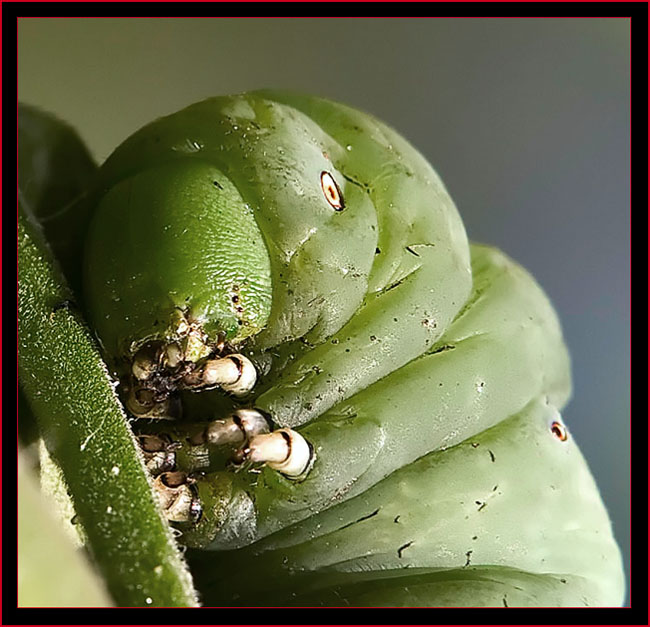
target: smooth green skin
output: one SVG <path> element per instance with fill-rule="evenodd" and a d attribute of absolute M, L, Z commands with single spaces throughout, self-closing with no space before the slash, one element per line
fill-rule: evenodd
<path fill-rule="evenodd" d="M 312 345 L 329 341 L 295 361 L 256 403 L 282 425 L 302 424 L 419 355 L 434 343 L 465 301 L 471 286 L 468 244 L 459 214 L 436 174 L 420 154 L 393 131 L 367 114 L 338 104 L 293 95 L 257 93 L 209 99 L 147 125 L 124 142 L 102 166 L 94 197 L 99 205 L 86 247 L 86 298 L 90 319 L 109 354 L 124 354 L 124 347 L 156 333 L 156 321 L 164 318 L 176 288 L 153 282 L 135 296 L 127 277 L 139 277 L 143 257 L 154 256 L 158 263 L 158 276 L 184 277 L 193 289 L 186 306 L 203 312 L 201 303 L 225 298 L 212 283 L 202 284 L 198 259 L 207 266 L 228 265 L 233 257 L 214 253 L 213 235 L 197 222 L 192 204 L 206 201 L 193 196 L 188 206 L 178 206 L 172 193 L 163 211 L 173 230 L 187 230 L 187 239 L 193 241 L 192 256 L 182 259 L 172 253 L 165 264 L 154 218 L 152 230 L 128 231 L 118 241 L 104 235 L 120 233 L 122 212 L 105 193 L 130 178 L 165 165 L 186 171 L 187 164 L 216 168 L 231 181 L 252 211 L 267 248 L 272 274 L 272 306 L 266 328 L 247 345 L 259 356 L 276 345 L 300 338 Z M 347 208 L 335 212 L 324 197 L 320 182 L 321 171 L 330 171 L 341 188 Z M 259 280 L 260 264 L 251 260 L 246 271 L 251 283 Z M 121 242 L 109 264 L 103 262 L 103 251 L 115 241 Z M 151 220 L 148 205 L 132 205 L 132 212 Z M 281 97 L 297 107 L 325 107 L 326 115 L 279 103 Z M 247 249 L 250 241 L 239 232 L 232 239 Z M 326 371 L 329 377 L 312 377 L 314 364 Z M 366 329 L 371 319 L 377 341 L 370 341 Z M 147 311 L 148 325 L 142 325 L 141 308 Z M 230 338 L 236 344 L 243 334 Z"/>
<path fill-rule="evenodd" d="M 272 279 L 272 303 L 264 331 L 243 341 L 240 348 L 254 359 L 262 375 L 249 404 L 267 411 L 278 425 L 296 427 L 315 448 L 315 462 L 303 481 L 291 481 L 266 467 L 260 474 L 220 471 L 197 478 L 205 513 L 198 527 L 182 526 L 182 543 L 222 550 L 197 554 L 192 565 L 207 603 L 412 605 L 617 605 L 623 600 L 622 565 L 599 494 L 574 444 L 557 442 L 548 423 L 570 396 L 569 360 L 554 310 L 533 278 L 499 251 L 480 246 L 469 247 L 460 218 L 442 183 L 423 157 L 400 136 L 373 117 L 337 103 L 302 95 L 265 91 L 207 100 L 150 124 L 123 143 L 102 167 L 95 195 L 103 220 L 95 229 L 98 238 L 108 227 L 105 216 L 117 215 L 109 191 L 148 172 L 188 172 L 213 167 L 229 179 L 251 212 L 266 246 Z M 161 283 L 135 300 L 115 300 L 116 271 L 109 264 L 87 275 L 93 319 L 110 314 L 113 323 L 100 336 L 108 348 L 141 341 L 142 325 L 134 325 L 130 314 L 145 300 L 164 313 L 170 293 Z M 508 486 L 492 524 L 503 540 L 484 539 L 479 553 L 470 538 L 492 532 L 472 515 L 480 497 L 487 499 L 494 485 Z M 323 169 L 334 175 L 346 201 L 345 211 L 333 211 L 324 198 L 318 180 Z M 483 437 L 504 452 L 491 475 L 475 460 Z M 167 214 L 200 243 L 202 235 L 187 209 L 177 206 Z M 192 284 L 197 265 L 168 264 L 159 256 L 162 274 L 184 276 Z M 222 296 L 197 283 L 187 306 Z M 129 254 L 121 255 L 119 277 L 132 276 L 139 266 Z M 190 420 L 208 419 L 200 401 L 190 405 Z M 136 243 L 149 256 L 159 242 L 142 236 Z M 252 265 L 243 271 L 257 281 L 258 269 Z M 474 497 L 459 508 L 458 494 Z M 319 539 L 323 528 L 339 535 Z M 90 238 L 87 260 L 97 244 Z M 568 475 L 554 469 L 561 460 Z M 469 550 L 472 566 L 463 567 Z M 530 464 L 539 450 L 539 465 Z"/>
<path fill-rule="evenodd" d="M 556 407 L 563 407 L 570 394 L 569 359 L 556 315 L 544 293 L 528 273 L 500 252 L 490 247 L 472 245 L 474 286 L 468 303 L 438 343 L 426 354 L 336 406 L 298 431 L 315 447 L 316 460 L 307 477 L 298 482 L 288 480 L 266 468 L 250 487 L 256 504 L 255 538 L 260 538 L 363 492 L 392 472 L 435 450 L 452 446 L 519 412 L 534 398 L 544 394 Z M 225 544 L 218 535 L 215 546 L 222 549 Z M 192 533 L 187 533 L 186 542 L 194 544 Z"/>
<path fill-rule="evenodd" d="M 239 526 L 246 540 L 259 539 L 249 547 L 221 554 L 218 570 L 211 557 L 194 554 L 191 561 L 199 589 L 208 605 L 484 606 L 547 606 L 620 605 L 625 597 L 621 556 L 612 534 L 611 524 L 587 466 L 574 440 L 559 441 L 549 429 L 570 394 L 569 362 L 556 315 L 543 292 L 528 273 L 497 250 L 473 244 L 474 289 L 468 303 L 433 350 L 298 430 L 316 447 L 317 458 L 305 481 L 294 483 L 266 468 L 251 488 L 257 508 L 257 525 Z M 207 483 L 228 478 L 224 472 L 205 478 Z M 205 529 L 195 531 L 198 543 L 206 540 Z M 223 525 L 223 501 L 214 507 Z M 185 542 L 194 545 L 193 532 L 186 532 Z M 257 576 L 241 586 L 247 571 Z M 213 548 L 228 546 L 218 536 Z M 234 502 L 230 487 L 221 493 Z"/>
<path fill-rule="evenodd" d="M 473 245 L 474 288 L 467 305 L 439 341 L 429 352 L 333 408 L 299 431 L 315 448 L 316 462 L 305 481 L 293 483 L 266 469 L 256 483 L 255 496 L 258 512 L 258 535 L 263 536 L 279 528 L 362 492 L 387 475 L 433 450 L 454 445 L 492 426 L 521 410 L 534 398 L 544 394 L 557 407 L 563 407 L 570 394 L 569 360 L 556 315 L 544 293 L 526 271 L 495 249 Z"/>
<path fill-rule="evenodd" d="M 586 464 L 573 439 L 562 442 L 550 434 L 549 425 L 560 417 L 556 409 L 540 396 L 515 415 L 447 450 L 435 451 L 402 468 L 357 497 L 313 516 L 242 550 L 220 554 L 220 568 L 209 568 L 209 555 L 195 555 L 193 567 L 206 604 L 234 605 L 477 606 L 617 606 L 623 601 L 624 584 L 620 553 L 611 533 L 609 520 Z"/>

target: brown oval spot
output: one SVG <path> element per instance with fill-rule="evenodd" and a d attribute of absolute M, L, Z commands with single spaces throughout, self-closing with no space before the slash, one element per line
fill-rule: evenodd
<path fill-rule="evenodd" d="M 562 441 L 566 441 L 568 438 L 568 433 L 566 428 L 561 422 L 557 421 L 553 421 L 550 428 L 551 432 L 558 440 Z"/>
<path fill-rule="evenodd" d="M 326 171 L 322 171 L 320 177 L 321 187 L 327 201 L 336 211 L 340 211 L 344 209 L 345 205 L 341 191 L 332 175 Z"/>

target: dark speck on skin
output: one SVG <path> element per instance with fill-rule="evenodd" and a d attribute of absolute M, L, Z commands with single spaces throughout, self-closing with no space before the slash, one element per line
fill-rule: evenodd
<path fill-rule="evenodd" d="M 410 547 L 413 543 L 413 541 L 412 541 L 403 545 L 398 549 L 397 553 L 399 558 L 402 558 L 402 553 L 406 548 Z"/>

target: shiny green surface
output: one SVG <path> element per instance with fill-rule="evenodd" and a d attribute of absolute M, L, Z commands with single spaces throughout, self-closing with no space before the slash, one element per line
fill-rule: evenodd
<path fill-rule="evenodd" d="M 591 475 L 574 441 L 560 441 L 548 430 L 552 421 L 561 419 L 557 410 L 542 397 L 536 397 L 519 413 L 451 448 L 433 452 L 400 469 L 356 498 L 321 512 L 240 551 L 223 554 L 221 569 L 206 569 L 208 557 L 197 557 L 198 584 L 208 603 L 223 604 L 411 605 L 460 606 L 504 605 L 547 605 L 552 606 L 619 605 L 625 590 L 619 550 L 611 535 L 609 520 Z M 239 585 L 247 571 L 257 575 L 244 586 Z"/>
<path fill-rule="evenodd" d="M 90 314 L 108 349 L 141 339 L 142 326 L 125 311 L 128 304 L 157 303 L 155 310 L 164 313 L 173 297 L 173 276 L 185 276 L 190 284 L 188 306 L 210 294 L 220 293 L 220 287 L 194 282 L 196 260 L 161 266 L 172 281 L 168 291 L 146 287 L 134 295 L 120 278 L 139 275 L 142 264 L 136 260 L 162 244 L 143 229 L 138 241 L 143 252 L 131 256 L 132 244 L 117 251 L 102 275 L 95 271 L 103 249 L 92 233 L 117 232 L 126 226 L 116 215 L 108 227 L 103 211 L 107 190 L 138 173 L 163 166 L 172 170 L 210 162 L 231 180 L 252 212 L 268 249 L 272 273 L 272 305 L 268 324 L 250 348 L 261 351 L 300 337 L 314 345 L 329 337 L 330 344 L 293 363 L 285 383 L 259 399 L 259 406 L 271 412 L 280 424 L 303 422 L 415 357 L 432 345 L 467 297 L 471 281 L 466 237 L 457 211 L 437 176 L 419 153 L 379 121 L 353 109 L 327 102 L 323 106 L 337 114 L 335 121 L 351 131 L 338 137 L 329 134 L 317 115 L 267 98 L 262 92 L 207 100 L 150 124 L 123 143 L 101 168 L 96 197 L 102 199 L 87 248 L 86 282 Z M 174 194 L 168 194 L 164 214 L 171 217 L 172 229 L 195 229 L 195 209 L 174 203 Z M 320 183 L 321 171 L 331 172 L 342 191 L 347 208 L 335 212 L 325 199 Z M 330 384 L 305 378 L 316 362 L 331 373 Z M 365 329 L 372 318 L 383 359 L 377 360 L 377 344 L 370 341 Z M 117 298 L 124 310 L 108 324 L 101 318 L 111 311 Z M 235 231 L 242 248 L 250 246 L 244 231 Z M 148 217 L 147 207 L 134 202 L 132 211 Z M 251 282 L 257 279 L 258 263 L 248 264 Z M 307 409 L 304 395 L 320 400 Z M 194 255 L 203 249 L 200 237 L 195 243 Z M 407 300 L 414 305 L 405 311 L 401 304 Z"/>
<path fill-rule="evenodd" d="M 261 535 L 359 494 L 390 473 L 434 450 L 455 445 L 517 413 L 534 398 L 543 395 L 558 408 L 564 406 L 570 391 L 569 360 L 556 316 L 545 295 L 529 274 L 494 248 L 474 245 L 473 250 L 474 288 L 467 305 L 434 347 L 429 352 L 333 408 L 299 431 L 315 448 L 316 462 L 305 481 L 297 483 L 281 479 L 276 473 L 265 469 L 255 489 Z"/>
<path fill-rule="evenodd" d="M 231 341 L 240 340 L 263 329 L 269 314 L 271 277 L 267 253 L 250 208 L 222 172 L 208 163 L 195 161 L 163 165 L 147 169 L 118 183 L 101 200 L 86 239 L 85 296 L 92 323 L 108 351 L 115 354 L 134 352 L 145 340 L 170 338 L 174 336 L 173 319 L 177 311 L 186 311 L 189 319 L 200 321 L 214 340 L 221 331 Z M 235 294 L 238 299 L 239 312 L 232 300 Z"/>
<path fill-rule="evenodd" d="M 292 88 L 338 100 L 373 113 L 411 141 L 438 171 L 460 212 L 469 238 L 499 247 L 529 270 L 548 294 L 562 322 L 564 336 L 571 353 L 574 394 L 563 413 L 590 466 L 613 521 L 629 575 L 630 535 L 630 447 L 632 423 L 630 409 L 630 206 L 630 24 L 628 19 L 444 19 L 362 18 L 300 19 L 290 18 L 214 19 L 48 18 L 18 18 L 18 91 L 20 99 L 50 111 L 77 128 L 97 162 L 101 164 L 120 142 L 146 123 L 208 97 L 270 86 Z"/>
<path fill-rule="evenodd" d="M 248 233 L 261 233 L 271 269 L 270 293 L 260 290 L 253 298 L 272 298 L 268 320 L 259 335 L 235 337 L 263 374 L 249 404 L 269 413 L 275 424 L 297 428 L 314 447 L 315 463 L 303 481 L 292 482 L 269 469 L 235 476 L 223 471 L 198 478 L 207 506 L 197 530 L 185 530 L 181 541 L 221 551 L 196 556 L 193 569 L 207 603 L 284 604 L 309 600 L 324 604 L 467 605 L 564 605 L 618 605 L 623 597 L 621 560 L 595 484 L 573 442 L 559 442 L 550 428 L 571 394 L 569 359 L 555 312 L 539 285 L 520 267 L 495 249 L 476 245 L 470 249 L 458 212 L 436 173 L 410 144 L 372 116 L 330 101 L 291 93 L 266 91 L 206 100 L 146 126 L 121 145 L 102 167 L 93 197 L 99 206 L 85 259 L 101 258 L 102 235 L 108 230 L 117 235 L 124 224 L 109 211 L 125 185 L 132 185 L 133 211 L 146 223 L 149 173 L 168 172 L 165 181 L 212 166 L 225 175 L 252 214 L 256 224 L 234 224 L 226 235 L 245 249 Z M 188 307 L 206 297 L 223 298 L 224 286 L 192 283 L 197 268 L 190 263 L 163 267 L 156 289 L 141 286 L 139 299 L 117 277 L 137 276 L 139 256 L 117 251 L 105 275 L 88 268 L 86 280 L 92 319 L 98 320 L 124 295 L 123 312 L 101 335 L 109 351 L 142 341 L 142 327 L 126 314 L 151 301 L 148 317 L 163 314 L 179 277 L 186 277 Z M 191 228 L 194 213 L 165 182 L 160 188 L 161 213 L 179 229 Z M 333 175 L 346 201 L 343 212 L 329 206 L 319 186 L 323 170 Z M 172 250 L 161 237 L 149 237 L 129 231 L 129 248 Z M 479 465 L 476 454 L 484 437 L 490 447 Z M 241 580 L 253 568 L 256 580 L 242 591 Z M 206 316 L 213 329 L 228 332 L 222 321 Z M 388 578 L 407 566 L 421 570 Z M 383 573 L 377 590 L 360 580 L 373 581 Z M 505 447 L 499 464 L 496 448 Z M 191 420 L 206 418 L 189 411 Z"/>

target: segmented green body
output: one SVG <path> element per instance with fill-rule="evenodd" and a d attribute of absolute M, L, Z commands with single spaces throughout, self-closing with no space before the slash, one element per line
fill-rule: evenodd
<path fill-rule="evenodd" d="M 524 270 L 493 248 L 469 245 L 458 211 L 432 167 L 404 138 L 372 116 L 333 102 L 302 95 L 267 91 L 206 100 L 147 126 L 124 142 L 102 167 L 93 202 L 97 207 L 86 245 L 85 297 L 89 316 L 110 357 L 129 358 L 146 340 L 174 338 L 174 311 L 184 310 L 216 343 L 220 335 L 254 362 L 262 376 L 244 405 L 267 411 L 276 426 L 295 428 L 312 444 L 316 456 L 305 478 L 295 482 L 266 467 L 256 474 L 206 466 L 196 482 L 205 512 L 197 525 L 184 525 L 182 541 L 193 547 L 221 549 L 221 557 L 196 557 L 197 576 L 208 603 L 304 603 L 382 605 L 621 604 L 623 588 L 620 558 L 599 493 L 574 442 L 558 439 L 551 426 L 570 395 L 569 361 L 557 317 L 542 290 Z M 186 417 L 195 422 L 215 417 L 240 403 L 215 391 L 186 398 Z M 345 200 L 341 211 L 329 204 L 319 183 L 323 171 L 332 175 Z M 233 285 L 239 297 L 233 309 Z"/>

